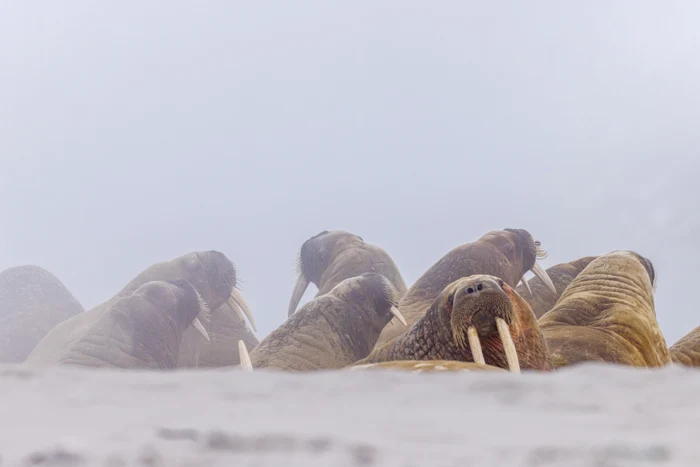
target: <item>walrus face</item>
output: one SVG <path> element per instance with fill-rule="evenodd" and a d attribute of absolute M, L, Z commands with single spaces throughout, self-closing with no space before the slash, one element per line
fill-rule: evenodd
<path fill-rule="evenodd" d="M 300 250 L 298 261 L 298 270 L 299 276 L 290 300 L 288 312 L 288 317 L 293 314 L 309 284 L 313 283 L 318 286 L 323 273 L 340 251 L 354 244 L 364 243 L 362 237 L 340 230 L 329 231 L 325 230 L 304 242 Z"/>
<path fill-rule="evenodd" d="M 399 293 L 389 280 L 381 274 L 373 273 L 365 273 L 359 276 L 360 287 L 352 287 L 347 295 L 348 300 L 360 305 L 364 308 L 375 309 L 381 321 L 381 329 L 395 316 L 404 326 L 407 326 L 406 321 L 397 308 L 399 296 Z M 367 304 L 371 305 L 369 307 L 365 306 Z"/>
<path fill-rule="evenodd" d="M 510 262 L 521 265 L 521 281 L 531 295 L 532 293 L 530 286 L 523 276 L 527 271 L 531 271 L 536 276 L 541 279 L 544 283 L 553 293 L 557 293 L 556 288 L 546 272 L 537 261 L 547 258 L 547 252 L 541 248 L 541 243 L 535 240 L 527 230 L 521 229 L 504 228 L 503 231 L 509 233 L 506 235 L 498 235 L 487 237 L 486 240 L 494 244 L 497 248 L 503 252 Z"/>
<path fill-rule="evenodd" d="M 247 316 L 253 329 L 257 330 L 255 324 L 251 310 L 236 287 L 237 283 L 237 277 L 235 267 L 223 253 L 213 250 L 209 251 L 189 253 L 180 258 L 180 263 L 186 272 L 180 277 L 186 277 L 195 288 L 212 311 L 225 304 L 231 307 L 241 321 L 245 323 L 245 316 Z"/>
<path fill-rule="evenodd" d="M 509 369 L 514 372 L 520 372 L 520 362 L 516 348 L 516 343 L 525 346 L 523 364 L 524 368 L 548 369 L 548 364 L 544 339 L 531 346 L 532 332 L 528 327 L 537 326 L 531 309 L 517 293 L 501 279 L 490 275 L 474 275 L 454 281 L 443 292 L 438 300 L 438 312 L 447 336 L 451 336 L 452 344 L 459 352 L 463 352 L 466 359 L 482 365 L 486 364 Z"/>

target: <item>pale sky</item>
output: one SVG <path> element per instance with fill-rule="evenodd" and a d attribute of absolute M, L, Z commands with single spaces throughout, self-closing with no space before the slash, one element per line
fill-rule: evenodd
<path fill-rule="evenodd" d="M 105 301 L 147 266 L 196 250 L 222 250 L 237 265 L 243 294 L 256 316 L 259 340 L 284 321 L 295 279 L 296 257 L 302 242 L 325 229 L 345 229 L 385 249 L 396 261 L 408 286 L 450 249 L 497 228 L 525 228 L 550 252 L 543 267 L 618 249 L 633 249 L 653 260 L 659 277 L 655 310 L 669 345 L 700 323 L 696 263 L 700 263 L 699 183 L 700 167 L 700 3 L 676 2 L 425 2 L 396 0 L 375 2 L 147 2 L 0 2 L 0 270 L 20 264 L 38 264 L 58 276 L 87 309 Z M 300 306 L 317 292 L 311 285 Z"/>

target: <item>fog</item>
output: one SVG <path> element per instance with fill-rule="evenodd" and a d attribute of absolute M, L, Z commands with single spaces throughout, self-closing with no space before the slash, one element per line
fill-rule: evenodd
<path fill-rule="evenodd" d="M 49 3 L 3 2 L 0 13 L 0 270 L 19 264 L 38 264 L 58 276 L 87 309 L 105 301 L 147 266 L 196 250 L 221 250 L 236 264 L 243 294 L 254 312 L 260 340 L 284 320 L 296 276 L 297 253 L 304 240 L 326 229 L 345 229 L 389 251 L 409 285 L 449 249 L 476 239 L 486 231 L 508 227 L 528 229 L 549 253 L 543 267 L 618 249 L 633 249 L 653 260 L 659 275 L 655 310 L 669 345 L 700 323 L 697 304 L 700 224 L 697 210 L 700 167 L 700 29 L 696 28 L 700 5 L 692 2 L 589 2 L 584 5 L 556 2 L 492 4 L 402 1 L 335 4 L 309 1 L 268 5 L 240 2 L 102 3 L 77 1 Z M 317 292 L 311 285 L 302 304 Z"/>

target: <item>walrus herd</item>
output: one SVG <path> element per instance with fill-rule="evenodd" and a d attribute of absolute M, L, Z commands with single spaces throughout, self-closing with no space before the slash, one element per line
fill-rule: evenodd
<path fill-rule="evenodd" d="M 700 366 L 700 326 L 669 348 L 657 321 L 654 303 L 656 275 L 652 262 L 635 251 L 615 251 L 599 256 L 589 256 L 543 269 L 539 262 L 548 254 L 527 230 L 508 228 L 485 233 L 480 239 L 452 248 L 408 288 L 395 262 L 385 250 L 343 230 L 322 231 L 302 244 L 299 252 L 298 277 L 291 294 L 285 322 L 259 342 L 248 327 L 256 328 L 253 314 L 237 287 L 236 267 L 219 251 L 196 251 L 146 268 L 105 303 L 86 311 L 55 276 L 37 266 L 18 266 L 0 273 L 0 363 L 146 369 L 238 367 L 245 370 L 301 371 L 390 369 L 416 372 L 455 371 L 550 371 L 588 361 L 650 368 L 672 364 Z M 314 298 L 300 307 L 300 300 L 311 283 L 318 289 Z M 529 270 L 535 277 L 524 279 Z"/>

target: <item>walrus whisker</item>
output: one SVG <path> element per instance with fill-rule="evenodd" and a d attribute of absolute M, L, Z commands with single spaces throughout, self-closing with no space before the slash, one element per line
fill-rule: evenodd
<path fill-rule="evenodd" d="M 531 270 L 534 275 L 544 282 L 544 283 L 549 289 L 551 291 L 555 294 L 557 294 L 557 291 L 551 279 L 546 272 L 539 263 L 535 262 Z"/>
<path fill-rule="evenodd" d="M 391 314 L 397 318 L 404 326 L 408 327 L 407 321 L 405 319 L 396 306 L 392 306 L 390 309 Z"/>
<path fill-rule="evenodd" d="M 253 367 L 251 359 L 246 346 L 243 340 L 239 340 L 238 343 L 239 354 L 240 364 L 240 368 L 246 371 L 253 371 Z"/>
<path fill-rule="evenodd" d="M 289 303 L 288 312 L 288 316 L 294 314 L 301 299 L 310 283 L 310 282 L 303 273 L 300 273 L 296 283 Z"/>
<path fill-rule="evenodd" d="M 485 361 L 480 341 L 477 330 L 474 326 L 470 326 L 467 331 L 468 340 L 473 358 L 474 363 L 485 365 Z"/>
<path fill-rule="evenodd" d="M 234 287 L 230 295 L 228 303 L 234 308 L 236 308 L 232 305 L 237 305 L 238 309 L 243 312 L 247 316 L 254 331 L 257 332 L 255 323 L 252 312 L 250 308 L 240 293 L 238 289 Z"/>
<path fill-rule="evenodd" d="M 527 290 L 528 291 L 531 296 L 532 294 L 532 292 L 528 282 L 525 277 L 524 275 L 521 279 L 521 282 Z"/>
<path fill-rule="evenodd" d="M 516 349 L 510 331 L 508 324 L 501 318 L 496 318 L 496 322 L 498 330 L 503 346 L 508 366 L 510 371 L 516 373 L 520 373 L 520 367 Z"/>

